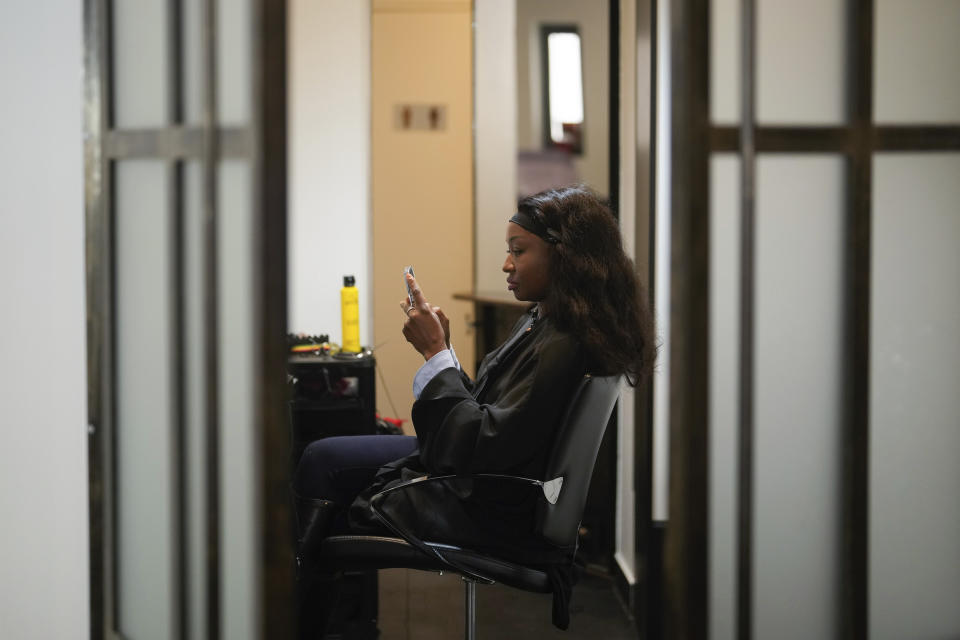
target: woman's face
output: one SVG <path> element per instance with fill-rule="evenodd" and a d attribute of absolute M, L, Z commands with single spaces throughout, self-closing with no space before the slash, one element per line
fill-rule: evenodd
<path fill-rule="evenodd" d="M 546 296 L 549 286 L 550 245 L 538 236 L 512 222 L 508 222 L 506 235 L 507 249 L 507 256 L 502 268 L 507 275 L 508 289 L 513 292 L 517 300 L 534 302 L 543 300 Z"/>

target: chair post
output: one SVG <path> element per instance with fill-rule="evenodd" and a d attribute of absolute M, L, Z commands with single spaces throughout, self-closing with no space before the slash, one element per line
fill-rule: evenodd
<path fill-rule="evenodd" d="M 476 640 L 476 581 L 462 576 L 465 587 L 465 640 Z"/>

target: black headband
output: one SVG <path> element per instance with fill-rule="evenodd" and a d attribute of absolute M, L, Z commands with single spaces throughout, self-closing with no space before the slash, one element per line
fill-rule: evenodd
<path fill-rule="evenodd" d="M 554 229 L 548 227 L 537 218 L 523 211 L 519 211 L 511 217 L 509 221 L 540 237 L 551 244 L 556 244 L 560 242 L 560 237 L 559 232 Z"/>

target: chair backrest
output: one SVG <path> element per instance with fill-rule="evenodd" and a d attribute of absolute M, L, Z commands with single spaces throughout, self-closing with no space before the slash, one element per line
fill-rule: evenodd
<path fill-rule="evenodd" d="M 575 391 L 566 410 L 561 428 L 554 443 L 548 462 L 544 480 L 549 481 L 562 477 L 559 495 L 554 503 L 544 499 L 538 518 L 539 533 L 548 541 L 559 546 L 572 546 L 576 544 L 580 524 L 599 448 L 612 411 L 618 397 L 620 376 L 596 377 L 588 375 L 584 377 Z"/>

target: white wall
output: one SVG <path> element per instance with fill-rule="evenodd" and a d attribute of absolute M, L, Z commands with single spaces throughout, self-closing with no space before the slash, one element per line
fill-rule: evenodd
<path fill-rule="evenodd" d="M 506 222 L 515 210 L 517 187 L 517 96 L 516 73 L 516 0 L 485 0 L 474 4 L 475 18 L 475 144 L 476 154 L 475 177 L 476 192 L 475 219 L 475 291 L 505 290 L 504 277 L 501 268 L 504 257 L 504 234 Z"/>
<path fill-rule="evenodd" d="M 0 503 L 3 523 L 0 535 L 0 626 L 4 638 L 85 638 L 89 628 L 86 423 L 83 168 L 82 143 L 83 110 L 82 3 L 71 0 L 39 0 L 27 3 L 0 3 L 0 86 L 4 87 L 0 110 L 0 295 L 3 307 L 0 320 Z"/>
<path fill-rule="evenodd" d="M 289 179 L 288 258 L 288 325 L 291 332 L 328 333 L 333 341 L 340 343 L 341 335 L 339 292 L 343 275 L 355 275 L 360 295 L 361 315 L 360 324 L 361 344 L 373 346 L 370 229 L 370 2 L 354 0 L 290 0 L 288 22 L 289 125 L 288 138 Z"/>

